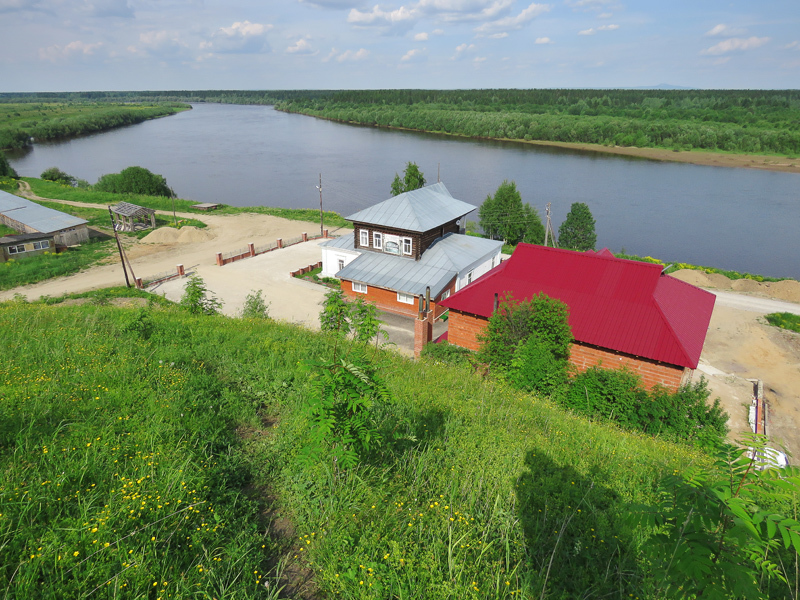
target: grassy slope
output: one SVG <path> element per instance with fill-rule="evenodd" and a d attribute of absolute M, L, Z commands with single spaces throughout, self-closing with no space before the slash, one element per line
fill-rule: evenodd
<path fill-rule="evenodd" d="M 336 478 L 327 461 L 308 467 L 296 460 L 308 428 L 300 410 L 310 393 L 308 379 L 297 372 L 298 361 L 332 355 L 331 340 L 293 326 L 210 317 L 194 318 L 170 308 L 138 312 L 101 306 L 63 307 L 9 303 L 0 306 L 2 348 L 14 348 L 0 365 L 0 517 L 0 581 L 12 582 L 20 597 L 73 597 L 99 586 L 91 598 L 171 593 L 175 597 L 269 597 L 267 589 L 255 585 L 283 549 L 265 537 L 257 506 L 240 492 L 270 485 L 297 526 L 296 545 L 288 555 L 311 567 L 325 596 L 360 597 L 492 598 L 539 597 L 551 555 L 555 560 L 546 583 L 552 597 L 639 595 L 644 589 L 633 536 L 623 523 L 625 501 L 647 501 L 657 475 L 703 459 L 688 449 L 575 418 L 539 399 L 523 396 L 459 369 L 379 354 L 382 372 L 395 403 L 375 409 L 389 445 L 352 472 Z M 261 422 L 267 415 L 278 418 L 269 430 Z M 148 340 L 135 332 L 152 332 Z"/>
<path fill-rule="evenodd" d="M 169 198 L 138 195 L 121 195 L 71 187 L 56 183 L 33 178 L 22 178 L 31 185 L 34 193 L 40 197 L 89 203 L 113 204 L 123 201 L 158 210 L 173 211 L 173 200 Z M 276 207 L 235 207 L 223 204 L 211 214 L 217 215 L 254 213 L 270 215 L 293 220 L 314 222 L 319 220 L 319 211 L 312 209 L 291 209 Z M 347 221 L 336 212 L 324 211 L 325 227 L 352 227 L 351 223 Z M 191 200 L 175 199 L 175 209 L 180 212 L 196 213 L 199 218 L 207 212 L 191 209 L 197 202 Z"/>

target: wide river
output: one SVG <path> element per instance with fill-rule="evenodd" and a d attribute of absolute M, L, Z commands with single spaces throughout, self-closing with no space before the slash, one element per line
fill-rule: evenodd
<path fill-rule="evenodd" d="M 556 230 L 574 201 L 588 204 L 597 222 L 598 247 L 679 261 L 776 276 L 800 277 L 800 174 L 668 163 L 513 143 L 472 140 L 339 124 L 309 117 L 276 112 L 272 107 L 198 104 L 191 111 L 121 129 L 64 142 L 37 144 L 29 152 L 10 154 L 11 163 L 22 176 L 37 176 L 52 165 L 93 184 L 100 175 L 138 164 L 164 176 L 180 197 L 201 202 L 221 202 L 237 206 L 319 207 L 318 178 L 322 174 L 324 208 L 346 215 L 390 197 L 390 183 L 409 161 L 417 162 L 430 184 L 440 177 L 453 196 L 477 206 L 506 179 L 515 181 L 523 199 L 544 214 L 545 205 L 551 202 L 553 223 Z"/>

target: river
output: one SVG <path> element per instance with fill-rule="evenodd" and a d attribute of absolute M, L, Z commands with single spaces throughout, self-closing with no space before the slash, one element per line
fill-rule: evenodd
<path fill-rule="evenodd" d="M 440 177 L 454 197 L 478 206 L 505 179 L 515 181 L 525 201 L 536 207 L 543 218 L 546 203 L 552 203 L 552 220 L 556 230 L 573 202 L 586 202 L 595 216 L 599 248 L 767 275 L 800 278 L 800 174 L 670 163 L 515 143 L 460 139 L 446 136 L 345 125 L 305 116 L 280 113 L 271 107 L 200 104 L 190 111 L 104 133 L 61 142 L 36 144 L 31 150 L 8 154 L 12 166 L 23 176 L 36 176 L 52 165 L 93 184 L 100 175 L 138 164 L 164 176 L 180 197 L 203 202 L 221 202 L 237 206 L 319 207 L 318 177 L 322 174 L 324 208 L 346 215 L 390 197 L 390 182 L 409 160 L 417 163 L 430 183 Z"/>

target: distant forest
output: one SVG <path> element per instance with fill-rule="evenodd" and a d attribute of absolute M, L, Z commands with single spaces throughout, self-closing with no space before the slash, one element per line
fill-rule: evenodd
<path fill-rule="evenodd" d="M 273 104 L 280 110 L 364 125 L 401 128 L 482 138 L 563 142 L 626 146 L 669 148 L 677 151 L 698 149 L 743 153 L 759 153 L 800 156 L 800 90 L 668 90 L 488 89 L 484 90 L 399 90 L 167 91 L 43 93 L 0 94 L 0 102 L 214 102 L 238 104 Z"/>

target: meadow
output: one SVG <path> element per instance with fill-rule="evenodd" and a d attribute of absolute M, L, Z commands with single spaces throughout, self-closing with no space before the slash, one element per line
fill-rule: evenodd
<path fill-rule="evenodd" d="M 384 443 L 374 445 L 353 469 L 340 469 L 327 451 L 310 463 L 302 457 L 312 432 L 307 407 L 314 394 L 314 364 L 353 359 L 353 345 L 338 338 L 271 321 L 191 315 L 153 296 L 150 305 L 125 309 L 109 305 L 112 298 L 131 292 L 110 290 L 84 295 L 86 304 L 69 306 L 16 301 L 0 304 L 0 344 L 7 350 L 0 366 L 0 575 L 2 598 L 272 598 L 287 583 L 302 597 L 376 598 L 650 598 L 654 576 L 639 551 L 644 534 L 628 521 L 631 503 L 654 503 L 658 478 L 711 464 L 703 451 L 572 415 L 543 399 L 520 393 L 463 367 L 404 359 L 390 351 L 370 349 L 369 358 L 389 392 L 385 401 L 372 405 L 371 418 Z M 298 593 L 303 577 L 314 582 Z"/>

